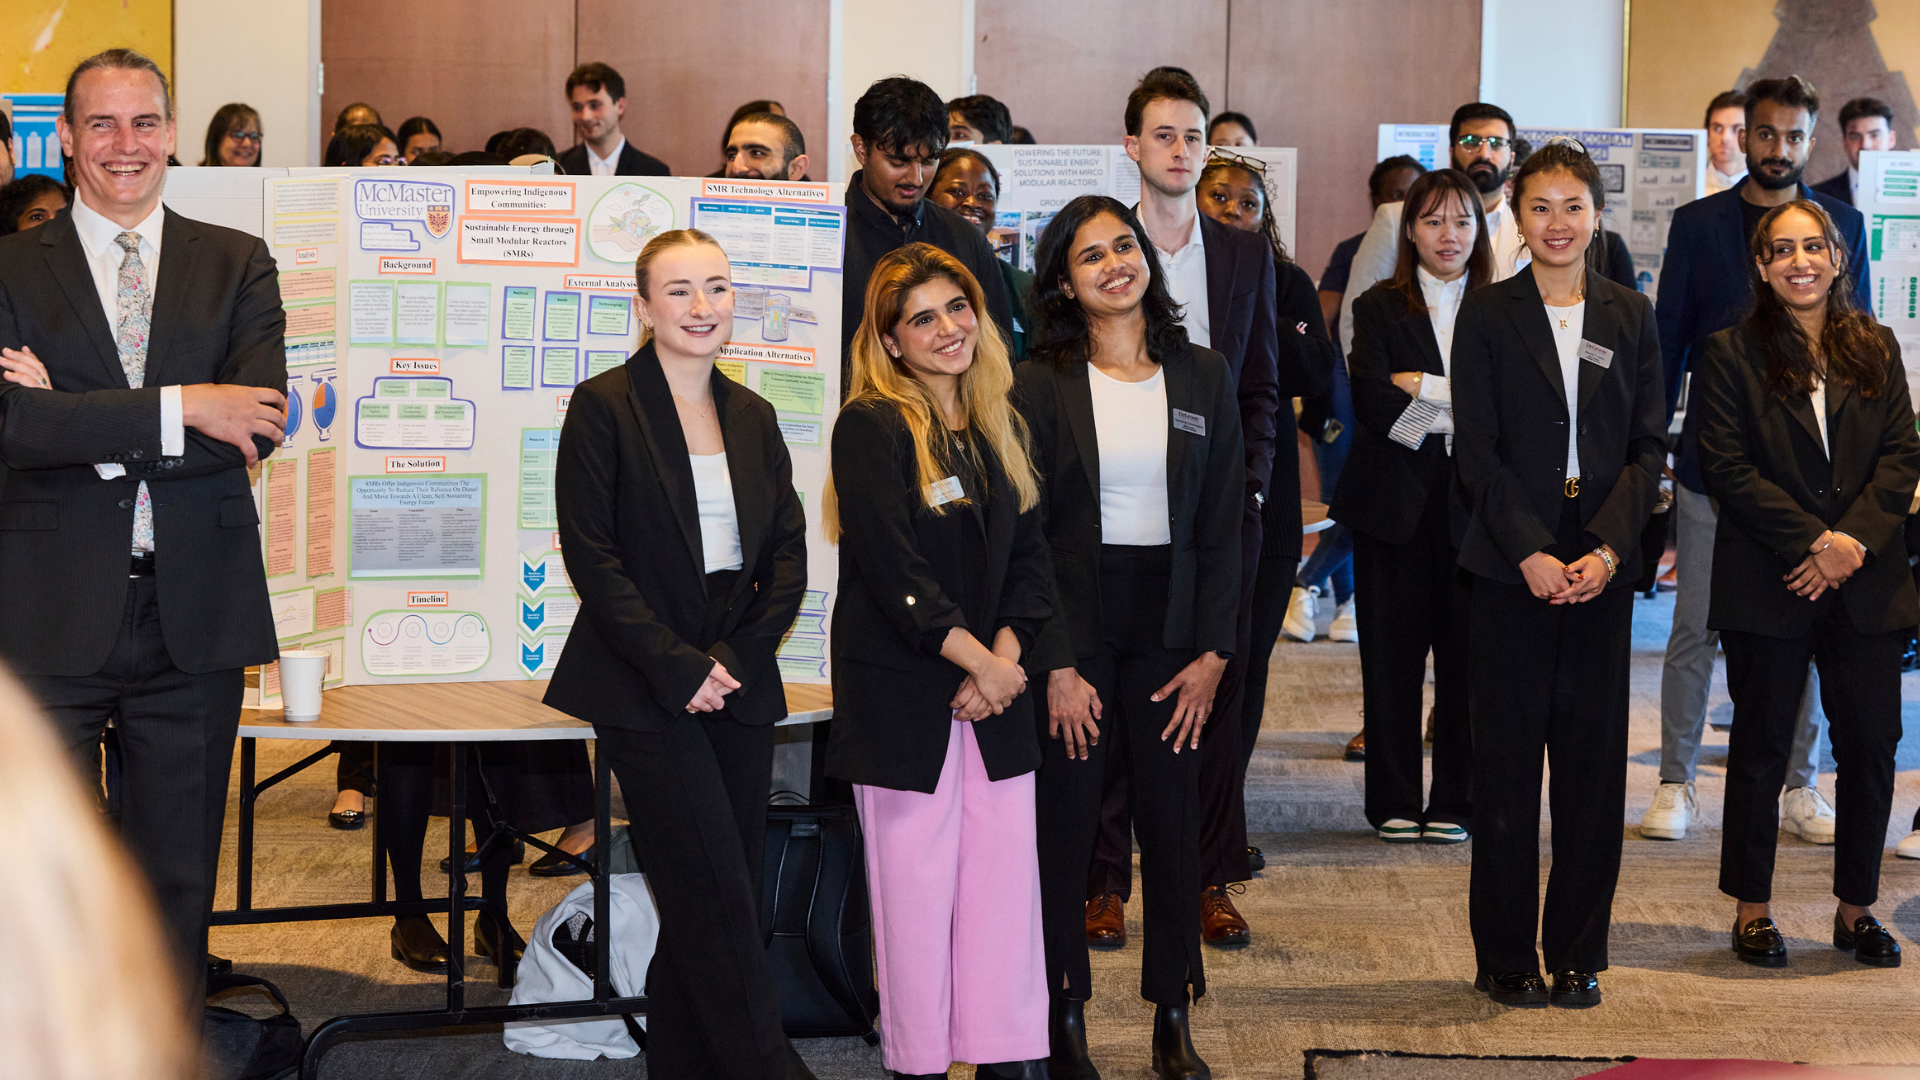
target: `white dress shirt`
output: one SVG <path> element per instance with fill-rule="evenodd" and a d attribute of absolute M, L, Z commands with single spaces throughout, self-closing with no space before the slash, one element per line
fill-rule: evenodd
<path fill-rule="evenodd" d="M 619 158 L 628 143 L 623 134 L 621 139 L 608 157 L 603 158 L 598 155 L 590 142 L 584 144 L 588 160 L 591 176 L 607 176 L 616 175 Z"/>
<path fill-rule="evenodd" d="M 1099 456 L 1101 531 L 1104 545 L 1158 546 L 1171 543 L 1167 458 L 1169 419 L 1164 369 L 1157 369 L 1151 378 L 1138 382 L 1123 382 L 1087 365 Z"/>
<path fill-rule="evenodd" d="M 1173 300 L 1183 307 L 1182 321 L 1192 342 L 1212 347 L 1207 270 L 1202 227 L 1196 207 L 1189 240 L 1177 253 L 1169 253 L 1154 242 L 1155 250 Z"/>
<path fill-rule="evenodd" d="M 129 231 L 89 207 L 77 193 L 70 213 L 111 335 L 118 331 L 118 277 L 127 254 L 115 240 L 122 232 L 131 231 L 139 235 L 138 250 L 150 294 L 157 294 L 158 274 L 165 208 L 157 203 L 153 211 Z M 181 386 L 160 387 L 161 455 L 175 458 L 185 453 Z M 96 472 L 104 479 L 114 480 L 125 476 L 125 466 L 119 463 L 95 464 Z"/>
<path fill-rule="evenodd" d="M 1356 298 L 1378 282 L 1393 277 L 1398 257 L 1398 244 L 1404 204 L 1395 202 L 1382 205 L 1378 210 L 1354 258 L 1341 308 L 1339 332 L 1343 353 L 1351 353 L 1353 332 L 1352 305 Z M 1511 204 L 1503 197 L 1494 210 L 1484 213 L 1494 259 L 1493 280 L 1500 281 L 1511 277 L 1530 264 L 1531 255 L 1520 240 Z"/>
<path fill-rule="evenodd" d="M 1568 443 L 1565 475 L 1569 478 L 1581 476 L 1577 436 L 1578 432 L 1580 359 L 1578 353 L 1584 329 L 1585 300 L 1568 307 L 1545 306 L 1546 314 L 1553 334 L 1566 397 L 1568 421 Z"/>
<path fill-rule="evenodd" d="M 1416 267 L 1416 274 L 1429 314 L 1445 375 L 1424 374 L 1417 398 L 1443 406 L 1448 411 L 1428 428 L 1429 433 L 1453 434 L 1455 429 L 1451 410 L 1450 375 L 1451 367 L 1451 346 L 1457 314 L 1464 298 L 1468 277 L 1465 273 L 1450 281 L 1442 281 L 1421 267 Z"/>
<path fill-rule="evenodd" d="M 1826 392 L 1823 378 L 1814 377 L 1810 394 L 1810 401 L 1820 433 L 1823 450 L 1831 460 L 1830 438 L 1826 413 Z M 1916 491 L 1916 496 L 1920 498 L 1920 491 Z"/>
<path fill-rule="evenodd" d="M 1709 162 L 1705 175 L 1707 194 L 1716 194 L 1735 186 L 1740 180 L 1746 176 L 1746 170 L 1743 166 L 1738 168 L 1736 172 L 1729 174 L 1720 172 L 1716 167 Z"/>

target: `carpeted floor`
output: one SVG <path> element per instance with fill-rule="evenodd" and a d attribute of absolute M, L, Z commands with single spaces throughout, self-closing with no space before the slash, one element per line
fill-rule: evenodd
<path fill-rule="evenodd" d="M 1270 866 L 1237 901 L 1254 928 L 1254 944 L 1237 952 L 1208 951 L 1209 995 L 1193 1009 L 1194 1040 L 1219 1080 L 1300 1078 L 1310 1048 L 1486 1056 L 1753 1058 L 1829 1065 L 1920 1064 L 1920 955 L 1897 971 L 1864 968 L 1826 944 L 1833 908 L 1830 850 L 1782 839 L 1774 911 L 1792 950 L 1791 967 L 1768 971 L 1740 964 L 1726 948 L 1733 903 L 1715 890 L 1726 735 L 1708 732 L 1698 783 L 1702 813 L 1691 839 L 1674 843 L 1640 840 L 1632 830 L 1657 785 L 1659 676 L 1672 599 L 1636 601 L 1632 736 L 1624 869 L 1615 908 L 1611 971 L 1602 977 L 1606 1004 L 1589 1011 L 1503 1010 L 1470 990 L 1473 962 L 1467 927 L 1468 848 L 1390 847 L 1373 838 L 1361 815 L 1361 767 L 1340 761 L 1341 747 L 1358 726 L 1358 660 L 1353 644 L 1283 644 L 1274 654 L 1267 718 L 1247 792 L 1250 822 Z M 282 985 L 308 1029 L 331 1016 L 364 1010 L 433 1007 L 441 985 L 388 959 L 387 924 L 365 921 L 217 929 L 213 950 Z M 327 828 L 333 771 L 323 766 L 270 794 L 260 804 L 259 904 L 356 899 L 366 895 L 368 835 Z M 643 1077 L 640 1062 L 563 1062 L 523 1058 L 503 1050 L 497 1031 L 365 1040 L 330 1053 L 323 1074 L 332 1079 Z M 1138 996 L 1138 911 L 1129 910 L 1130 948 L 1095 955 L 1096 995 L 1087 1010 L 1094 1056 L 1107 1080 L 1147 1080 L 1150 1008 Z M 1578 1074 L 1375 1057 L 1324 1062 L 1319 1075 L 1330 1077 L 1554 1077 Z M 1920 939 L 1920 863 L 1896 861 L 1888 852 L 1878 914 L 1911 951 Z M 885 1077 L 878 1052 L 852 1039 L 804 1041 L 800 1050 L 823 1080 Z M 1905 832 L 1920 796 L 1920 740 L 1904 745 L 1889 845 Z M 572 885 L 515 875 L 512 900 L 522 932 Z M 262 744 L 262 775 L 297 758 L 307 744 Z M 1908 676 L 1908 726 L 1919 716 L 1920 676 Z M 1406 1066 L 1392 1072 L 1328 1071 L 1391 1061 Z M 489 984 L 469 991 L 476 1004 L 505 999 Z M 233 871 L 229 845 L 222 903 L 231 902 Z M 437 821 L 428 851 L 444 851 L 444 822 Z M 473 972 L 490 978 L 492 966 L 475 958 Z M 1832 798 L 1831 759 L 1821 785 Z"/>

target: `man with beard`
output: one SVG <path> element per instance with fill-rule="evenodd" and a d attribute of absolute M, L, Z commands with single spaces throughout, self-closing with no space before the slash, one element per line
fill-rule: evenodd
<path fill-rule="evenodd" d="M 725 148 L 725 177 L 733 179 L 754 179 L 770 181 L 805 180 L 809 161 L 802 132 L 796 124 L 784 115 L 768 111 L 750 113 L 732 125 Z"/>
<path fill-rule="evenodd" d="M 1495 282 L 1511 277 L 1530 262 L 1504 189 L 1514 167 L 1514 126 L 1511 116 L 1497 105 L 1477 102 L 1459 106 L 1449 125 L 1450 166 L 1467 174 L 1480 194 L 1489 237 L 1493 247 Z M 1380 205 L 1354 259 L 1341 309 L 1339 334 L 1343 355 L 1351 354 L 1353 332 L 1352 302 L 1377 282 L 1392 277 L 1398 258 L 1402 202 Z"/>
<path fill-rule="evenodd" d="M 1709 336 L 1735 323 L 1752 302 L 1750 242 L 1761 218 L 1771 209 L 1797 199 L 1812 199 L 1828 213 L 1845 241 L 1844 264 L 1859 309 L 1870 310 L 1863 216 L 1849 205 L 1805 187 L 1801 179 L 1812 150 L 1819 103 L 1815 89 L 1798 75 L 1758 81 L 1747 88 L 1746 127 L 1740 142 L 1747 158 L 1747 176 L 1726 190 L 1678 208 L 1673 215 L 1656 303 L 1670 422 L 1692 361 L 1702 355 Z M 1683 840 L 1697 806 L 1692 782 L 1718 637 L 1707 625 L 1717 513 L 1705 490 L 1698 459 L 1698 411 L 1689 408 L 1675 451 L 1677 528 L 1676 599 L 1663 676 L 1661 785 L 1640 826 L 1643 837 Z M 1811 679 L 1802 701 L 1781 822 L 1783 829 L 1816 844 L 1834 843 L 1834 812 L 1817 789 L 1816 724 L 1811 716 L 1816 684 Z"/>

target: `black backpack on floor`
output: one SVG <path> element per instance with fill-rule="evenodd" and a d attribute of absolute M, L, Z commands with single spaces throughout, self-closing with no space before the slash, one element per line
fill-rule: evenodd
<path fill-rule="evenodd" d="M 878 1011 L 873 968 L 870 916 L 862 837 L 854 806 L 776 804 L 769 807 L 764 862 L 762 923 L 787 1035 L 796 1037 L 861 1036 L 871 1045 L 879 1040 L 872 1023 Z"/>
<path fill-rule="evenodd" d="M 231 1009 L 213 1005 L 205 1006 L 205 1046 L 204 1075 L 215 1080 L 279 1080 L 295 1076 L 301 1065 L 304 1047 L 300 1024 L 290 1013 L 289 1003 L 277 986 L 263 979 L 231 973 L 209 976 L 207 990 L 209 996 L 244 987 L 261 987 L 279 1007 L 279 1014 L 262 1019 Z"/>

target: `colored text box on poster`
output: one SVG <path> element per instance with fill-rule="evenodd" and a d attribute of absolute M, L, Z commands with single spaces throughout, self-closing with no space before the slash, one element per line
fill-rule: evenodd
<path fill-rule="evenodd" d="M 459 220 L 458 261 L 471 264 L 549 267 L 577 267 L 579 260 L 579 219 L 466 215 Z"/>
<path fill-rule="evenodd" d="M 747 362 L 774 363 L 795 366 L 812 367 L 815 363 L 816 350 L 809 347 L 771 345 L 756 343 L 730 341 L 721 348 L 719 359 Z"/>
<path fill-rule="evenodd" d="M 426 577 L 480 577 L 484 569 L 485 475 L 439 475 L 435 476 L 359 476 L 350 478 L 350 575 L 357 578 Z"/>
<path fill-rule="evenodd" d="M 821 415 L 825 400 L 825 377 L 820 373 L 762 369 L 759 376 L 758 391 L 777 411 L 813 415 Z"/>
<path fill-rule="evenodd" d="M 625 337 L 630 333 L 632 305 L 626 297 L 616 296 L 589 296 L 588 333 L 596 335 Z"/>
<path fill-rule="evenodd" d="M 429 257 L 381 256 L 378 261 L 378 273 L 385 275 L 409 275 L 430 276 L 436 273 L 437 259 Z"/>
<path fill-rule="evenodd" d="M 512 340 L 533 340 L 537 330 L 537 321 L 539 312 L 537 288 L 530 286 L 505 286 L 501 338 Z"/>
<path fill-rule="evenodd" d="M 555 180 L 468 180 L 466 184 L 467 196 L 466 208 L 469 213 L 573 213 L 575 206 L 575 182 Z"/>
<path fill-rule="evenodd" d="M 507 346 L 502 348 L 502 388 L 507 390 L 520 389 L 534 389 L 535 346 Z"/>
<path fill-rule="evenodd" d="M 284 271 L 278 275 L 282 302 L 287 303 L 309 300 L 333 299 L 336 294 L 337 271 L 331 268 L 323 269 Z"/>
<path fill-rule="evenodd" d="M 418 611 L 392 610 L 375 612 L 368 619 L 361 636 L 361 665 L 369 675 L 380 677 L 465 674 L 483 669 L 490 659 L 490 639 L 486 623 L 478 613 L 447 610 Z"/>
<path fill-rule="evenodd" d="M 372 393 L 355 403 L 355 443 L 364 449 L 471 449 L 474 443 L 477 410 L 474 402 L 452 397 L 452 380 L 434 377 L 385 377 L 376 377 Z"/>

